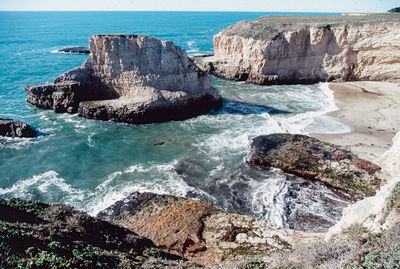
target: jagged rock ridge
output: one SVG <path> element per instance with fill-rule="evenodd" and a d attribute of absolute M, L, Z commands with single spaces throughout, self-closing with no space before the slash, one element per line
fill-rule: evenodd
<path fill-rule="evenodd" d="M 30 86 L 26 86 L 28 102 L 41 108 L 52 109 L 57 112 L 77 113 L 81 116 L 92 119 L 107 120 L 130 123 L 149 123 L 184 119 L 198 115 L 220 107 L 222 103 L 222 99 L 207 76 L 190 60 L 183 49 L 176 46 L 171 41 L 161 41 L 152 37 L 133 35 L 94 35 L 89 40 L 89 46 L 90 54 L 88 60 L 80 67 L 72 69 L 54 80 L 54 83 Z"/>

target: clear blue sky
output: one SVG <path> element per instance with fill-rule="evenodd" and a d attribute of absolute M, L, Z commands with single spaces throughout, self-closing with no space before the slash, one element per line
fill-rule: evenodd
<path fill-rule="evenodd" d="M 394 7 L 400 6 L 400 0 L 0 0 L 0 10 L 22 10 L 26 11 L 49 10 L 60 11 L 65 10 L 92 10 L 111 11 L 115 10 L 140 11 L 146 10 L 163 11 L 277 11 L 300 12 L 384 12 Z"/>

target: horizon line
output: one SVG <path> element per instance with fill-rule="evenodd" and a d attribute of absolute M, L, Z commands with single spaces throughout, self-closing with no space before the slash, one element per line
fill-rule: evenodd
<path fill-rule="evenodd" d="M 258 13 L 266 12 L 273 13 L 316 13 L 335 14 L 340 13 L 347 14 L 351 13 L 364 14 L 372 14 L 389 13 L 387 12 L 361 12 L 351 11 L 353 12 L 345 11 L 330 12 L 316 11 L 248 11 L 228 10 L 0 10 L 0 12 L 235 12 Z"/>

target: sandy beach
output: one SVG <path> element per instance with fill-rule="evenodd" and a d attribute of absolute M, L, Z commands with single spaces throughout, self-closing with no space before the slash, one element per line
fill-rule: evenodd
<path fill-rule="evenodd" d="M 374 82 L 367 81 L 363 82 L 330 83 L 330 88 L 334 91 L 335 101 L 339 110 L 329 113 L 328 115 L 337 119 L 349 126 L 353 128 L 353 132 L 341 134 L 312 134 L 311 136 L 324 141 L 339 145 L 348 147 L 355 153 L 362 157 L 375 162 L 376 158 L 391 147 L 393 137 L 400 129 L 400 84 L 388 82 Z"/>

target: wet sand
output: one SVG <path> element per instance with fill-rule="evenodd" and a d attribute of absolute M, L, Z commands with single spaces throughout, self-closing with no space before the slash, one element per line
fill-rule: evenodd
<path fill-rule="evenodd" d="M 355 153 L 361 157 L 375 162 L 379 156 L 391 147 L 393 137 L 400 129 L 400 84 L 388 82 L 356 82 L 332 83 L 328 86 L 334 91 L 335 101 L 339 110 L 327 114 L 335 118 L 353 128 L 353 132 L 341 134 L 310 134 L 315 138 L 335 144 L 348 147 Z"/>

